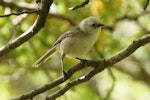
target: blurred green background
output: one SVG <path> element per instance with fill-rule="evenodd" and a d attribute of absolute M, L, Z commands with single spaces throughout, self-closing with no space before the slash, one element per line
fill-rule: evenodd
<path fill-rule="evenodd" d="M 138 38 L 150 32 L 150 7 L 149 5 L 145 11 L 143 10 L 146 0 L 90 0 L 89 4 L 82 8 L 77 9 L 72 11 L 68 9 L 82 3 L 85 0 L 54 0 L 52 7 L 51 5 L 50 14 L 48 17 L 44 27 L 38 34 L 22 45 L 4 56 L 0 58 L 0 100 L 7 100 L 18 96 L 41 86 L 52 81 L 61 75 L 60 58 L 60 54 L 56 53 L 52 55 L 50 59 L 44 63 L 38 68 L 33 68 L 32 65 L 36 60 L 46 52 L 61 34 L 71 27 L 75 25 L 83 19 L 89 16 L 95 16 L 101 19 L 102 23 L 109 27 L 107 27 L 102 29 L 102 31 L 94 47 L 84 58 L 89 59 L 102 59 L 102 55 L 105 57 L 110 57 L 129 45 L 133 40 Z M 134 53 L 127 58 L 120 62 L 116 64 L 111 68 L 116 79 L 114 88 L 109 99 L 107 100 L 150 100 L 150 46 L 149 44 L 140 48 Z M 83 84 L 74 87 L 62 96 L 56 100 L 103 100 L 112 87 L 113 81 L 107 70 L 103 71 L 95 76 L 89 81 Z M 33 24 L 36 19 L 37 15 L 33 14 L 28 15 L 24 14 L 19 16 L 9 16 L 11 17 L 0 18 L 0 47 L 4 46 L 20 35 L 28 29 Z M 8 14 L 14 12 L 19 12 L 23 10 L 18 8 L 11 6 L 11 1 L 9 6 L 4 3 L 0 3 L 0 15 Z M 34 0 L 13 0 L 12 2 L 21 6 L 28 4 L 34 9 L 36 4 Z M 65 58 L 65 70 L 79 62 L 78 60 L 70 58 Z M 39 95 L 34 98 L 34 100 L 41 100 L 45 98 L 45 96 L 58 89 L 65 85 L 63 84 L 56 88 Z M 69 79 L 72 80 L 88 72 L 89 69 L 85 69 L 78 72 Z M 0 0 L 5 2 L 10 0 Z"/>

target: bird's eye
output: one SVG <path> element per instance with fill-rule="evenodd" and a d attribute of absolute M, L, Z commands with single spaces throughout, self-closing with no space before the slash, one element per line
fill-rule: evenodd
<path fill-rule="evenodd" d="M 95 27 L 96 27 L 96 23 L 93 23 L 92 26 Z"/>

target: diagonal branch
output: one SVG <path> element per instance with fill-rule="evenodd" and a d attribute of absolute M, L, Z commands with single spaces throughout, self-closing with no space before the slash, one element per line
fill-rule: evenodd
<path fill-rule="evenodd" d="M 79 8 L 83 7 L 88 4 L 90 0 L 85 0 L 85 1 L 81 3 L 81 4 L 71 8 L 68 9 L 70 10 L 75 10 Z"/>
<path fill-rule="evenodd" d="M 62 95 L 71 88 L 77 85 L 85 82 L 92 78 L 93 76 L 102 71 L 106 68 L 113 65 L 122 60 L 130 55 L 139 48 L 144 45 L 148 43 L 150 43 L 150 34 L 148 34 L 144 36 L 138 39 L 137 39 L 131 43 L 128 47 L 124 49 L 115 55 L 105 59 L 99 60 L 89 60 L 85 63 L 81 63 L 81 62 L 71 68 L 67 71 L 69 78 L 76 72 L 82 69 L 87 67 L 88 66 L 93 67 L 93 70 L 92 70 L 88 73 L 82 77 L 76 79 L 70 82 L 65 86 L 57 91 L 48 96 L 47 95 L 47 100 L 53 100 L 58 97 Z M 62 76 L 47 84 L 37 89 L 31 91 L 27 93 L 22 95 L 14 100 L 24 100 L 32 98 L 36 96 L 57 86 L 63 83 L 63 78 Z"/>
<path fill-rule="evenodd" d="M 46 84 L 43 86 L 37 89 L 31 91 L 18 97 L 19 98 L 12 99 L 15 100 L 23 100 L 30 99 L 44 92 L 57 86 L 61 84 L 62 82 L 63 84 L 63 77 L 62 76 L 56 79 L 50 83 Z M 83 63 L 80 63 L 76 65 L 68 70 L 67 73 L 69 77 L 67 78 L 69 78 L 76 72 L 84 68 L 85 67 L 87 66 Z"/>
<path fill-rule="evenodd" d="M 105 69 L 106 66 L 102 66 L 102 67 L 97 68 L 99 69 L 96 68 L 91 71 L 84 76 L 78 78 L 70 82 L 62 88 L 57 91 L 46 97 L 46 100 L 54 100 L 62 95 L 66 92 L 73 87 L 77 85 L 85 82 L 91 79 L 95 74 L 99 73 L 99 70 L 101 70 L 101 71 Z"/>
<path fill-rule="evenodd" d="M 65 93 L 66 92 L 73 87 L 80 84 L 85 82 L 91 79 L 93 76 L 102 71 L 106 68 L 113 65 L 118 62 L 127 57 L 130 55 L 140 47 L 148 43 L 150 43 L 150 34 L 146 35 L 138 39 L 133 41 L 133 43 L 132 43 L 126 48 L 122 50 L 122 51 L 115 55 L 109 58 L 102 60 L 101 59 L 102 63 L 98 61 L 94 63 L 92 62 L 94 61 L 90 61 L 94 64 L 91 65 L 89 60 L 87 64 L 87 65 L 93 67 L 95 68 L 88 73 L 87 74 L 72 81 L 67 84 L 62 88 L 57 91 L 46 97 L 46 100 L 54 100 Z"/>
<path fill-rule="evenodd" d="M 46 19 L 47 16 L 49 11 L 50 5 L 52 4 L 53 0 L 42 0 L 41 9 L 39 12 L 39 15 L 36 20 L 34 24 L 25 32 L 20 36 L 11 42 L 4 46 L 5 47 L 0 48 L 0 57 L 1 57 L 8 53 L 14 49 L 18 47 L 28 40 L 32 37 L 37 33 L 38 33 L 39 30 L 44 26 Z"/>
<path fill-rule="evenodd" d="M 144 9 L 145 11 L 149 3 L 149 0 L 147 0 L 145 6 L 144 5 Z"/>

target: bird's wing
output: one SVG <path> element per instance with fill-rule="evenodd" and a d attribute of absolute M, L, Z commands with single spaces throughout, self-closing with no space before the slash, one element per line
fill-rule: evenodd
<path fill-rule="evenodd" d="M 74 35 L 79 33 L 80 31 L 80 30 L 77 26 L 75 27 L 61 35 L 54 44 L 51 48 L 52 49 L 50 49 L 41 57 L 35 62 L 32 66 L 38 67 L 42 62 L 47 60 L 51 54 L 55 52 L 58 46 L 64 39 L 68 37 L 72 37 Z"/>
<path fill-rule="evenodd" d="M 68 37 L 72 37 L 73 35 L 78 34 L 80 30 L 78 26 L 73 27 L 71 30 L 69 30 L 60 36 L 54 44 L 53 46 L 55 46 L 61 42 L 66 38 Z"/>

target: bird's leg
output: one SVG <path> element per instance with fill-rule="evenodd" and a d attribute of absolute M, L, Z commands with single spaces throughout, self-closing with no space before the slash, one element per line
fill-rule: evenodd
<path fill-rule="evenodd" d="M 62 73 L 64 80 L 64 81 L 68 79 L 68 74 L 65 72 L 64 67 L 64 61 L 63 63 L 65 55 L 66 54 L 62 54 L 61 59 L 61 63 Z"/>

